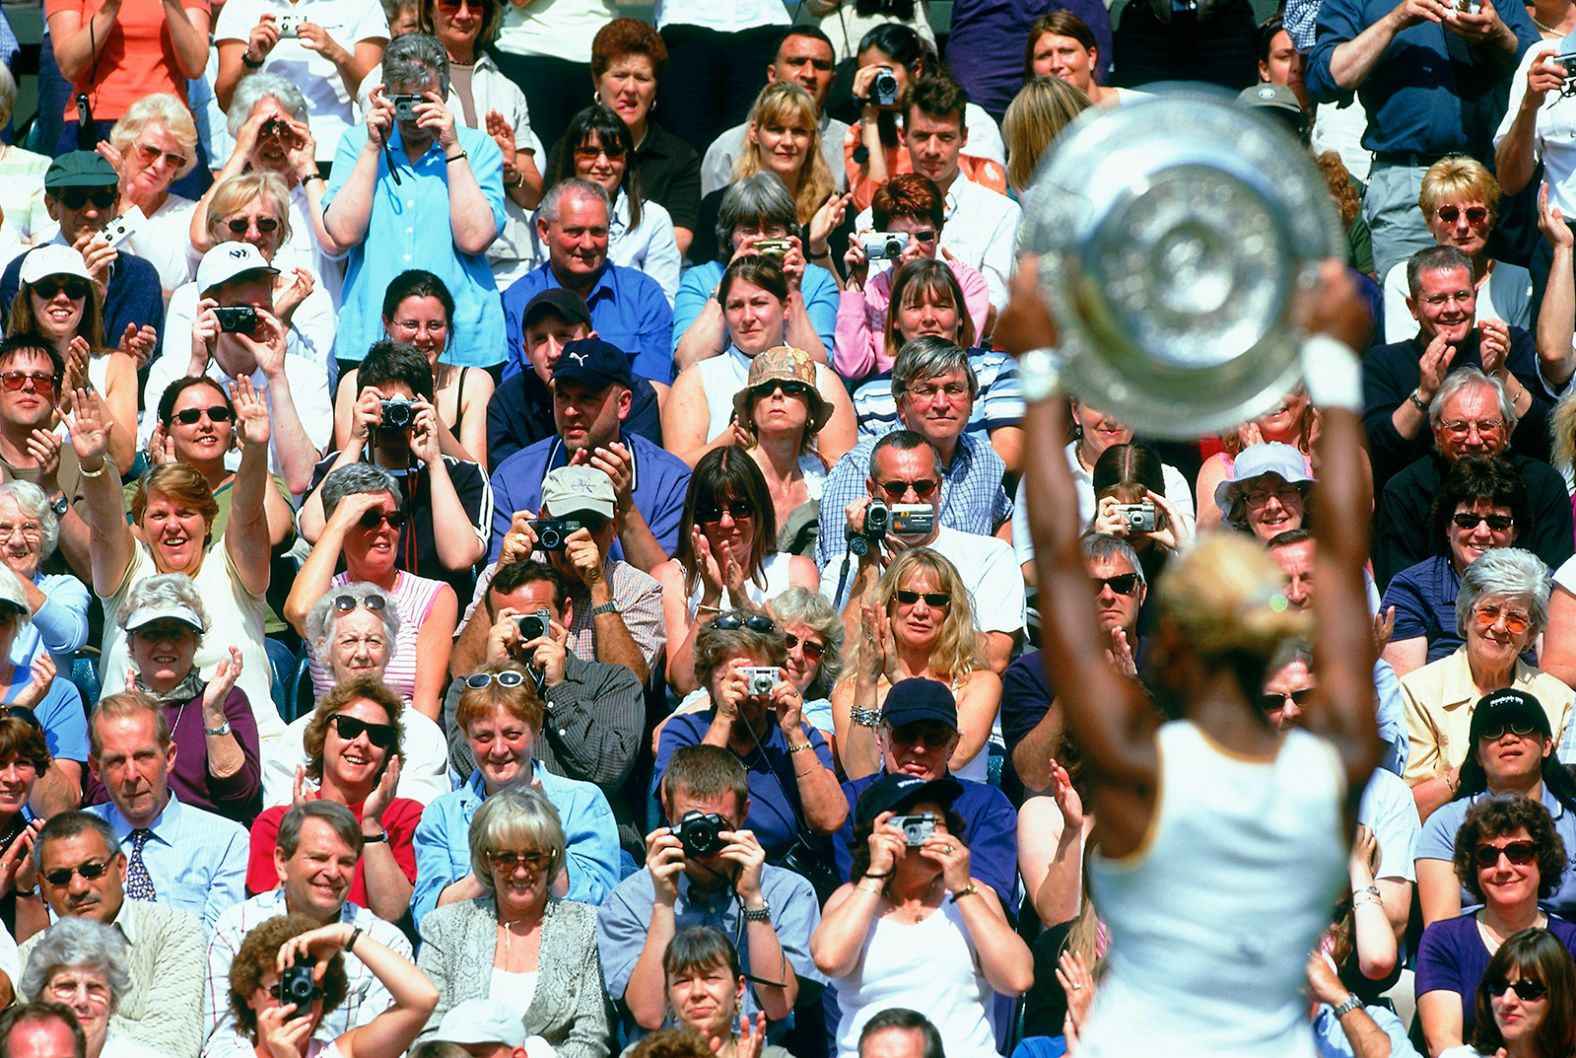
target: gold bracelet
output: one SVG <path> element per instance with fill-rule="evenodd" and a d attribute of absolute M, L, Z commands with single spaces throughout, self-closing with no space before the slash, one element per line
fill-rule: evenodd
<path fill-rule="evenodd" d="M 95 471 L 91 471 L 79 464 L 79 476 L 83 478 L 97 478 L 105 474 L 108 460 Z"/>

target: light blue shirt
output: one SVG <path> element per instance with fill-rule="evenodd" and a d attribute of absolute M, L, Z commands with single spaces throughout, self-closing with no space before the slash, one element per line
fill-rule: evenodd
<path fill-rule="evenodd" d="M 1408 754 L 1408 732 L 1399 680 L 1392 666 L 1381 659 L 1375 662 L 1373 676 L 1378 699 L 1377 721 L 1380 739 L 1384 746 L 1381 767 L 1399 776 L 1404 775 Z"/>
<path fill-rule="evenodd" d="M 223 912 L 247 899 L 244 885 L 250 839 L 246 830 L 233 821 L 192 806 L 183 805 L 172 793 L 162 813 L 149 825 L 152 835 L 141 852 L 156 894 L 156 902 L 184 909 L 201 919 L 210 935 Z M 111 802 L 86 809 L 109 822 L 129 859 L 131 852 L 130 834 L 134 827 Z"/>
<path fill-rule="evenodd" d="M 700 314 L 723 276 L 725 269 L 724 261 L 713 261 L 691 267 L 685 272 L 674 300 L 671 347 L 675 353 L 679 341 Z M 836 281 L 831 272 L 815 264 L 808 264 L 801 281 L 801 292 L 807 316 L 822 342 L 829 362 L 833 352 L 839 293 Z"/>
<path fill-rule="evenodd" d="M 1312 1021 L 1315 1047 L 1320 1058 L 1352 1058 L 1354 1051 L 1345 1032 L 1328 1004 L 1323 1004 Z M 1362 1008 L 1389 1038 L 1391 1058 L 1422 1058 L 1411 1043 L 1404 1025 L 1396 1014 L 1383 1006 L 1369 1005 Z"/>
<path fill-rule="evenodd" d="M 25 668 L 30 666 L 40 650 L 48 649 L 54 661 L 59 677 L 69 679 L 76 654 L 85 644 L 89 633 L 88 612 L 90 597 L 86 586 L 74 576 L 57 574 L 38 574 L 33 581 L 45 597 L 45 601 L 33 615 L 30 621 L 18 628 L 12 644 L 10 660 L 16 665 Z"/>
<path fill-rule="evenodd" d="M 564 831 L 569 879 L 566 899 L 598 906 L 618 882 L 620 851 L 616 822 L 606 796 L 592 783 L 555 775 L 533 759 L 532 775 L 558 812 Z M 442 890 L 472 872 L 468 829 L 486 794 L 479 768 L 462 787 L 441 796 L 426 807 L 413 838 L 418 871 L 412 899 L 412 915 L 417 925 L 435 906 Z"/>
<path fill-rule="evenodd" d="M 373 343 L 385 337 L 381 314 L 383 296 L 391 281 L 406 270 L 418 268 L 433 272 L 444 282 L 456 302 L 451 330 L 454 340 L 444 361 L 458 365 L 487 367 L 503 362 L 506 356 L 504 318 L 496 284 L 485 253 L 464 254 L 455 247 L 449 217 L 449 174 L 444 152 L 436 141 L 413 163 L 407 159 L 395 127 L 389 150 L 379 152 L 371 213 L 364 239 L 348 253 L 341 311 L 333 353 L 337 359 L 359 362 Z M 492 211 L 496 235 L 504 226 L 502 156 L 494 140 L 484 132 L 458 127 L 458 148 L 468 152 L 468 163 Z M 352 170 L 368 138 L 365 124 L 350 129 L 340 138 L 323 207 L 326 215 Z M 389 158 L 394 158 L 398 184 L 389 171 Z"/>
<path fill-rule="evenodd" d="M 89 747 L 86 716 L 80 693 L 66 672 L 57 674 L 43 698 L 32 708 L 45 734 L 46 745 L 52 757 L 86 763 Z M 15 664 L 10 684 L 0 686 L 0 700 L 7 704 L 13 703 L 31 681 L 31 670 L 27 665 Z"/>

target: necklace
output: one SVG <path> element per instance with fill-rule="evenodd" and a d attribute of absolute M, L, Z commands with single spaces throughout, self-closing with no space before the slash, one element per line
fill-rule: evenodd
<path fill-rule="evenodd" d="M 926 889 L 920 905 L 917 909 L 911 909 L 893 895 L 889 884 L 883 887 L 881 895 L 893 908 L 896 913 L 908 919 L 911 923 L 916 924 L 924 920 L 933 909 L 929 905 L 929 898 L 942 878 L 938 875 Z"/>

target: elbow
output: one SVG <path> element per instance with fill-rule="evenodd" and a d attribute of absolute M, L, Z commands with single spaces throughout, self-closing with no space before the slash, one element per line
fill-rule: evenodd
<path fill-rule="evenodd" d="M 1034 977 L 1031 963 L 1025 960 L 1021 965 L 1014 967 L 1007 983 L 1009 987 L 1008 995 L 1024 995 L 1032 989 L 1034 982 Z"/>
<path fill-rule="evenodd" d="M 1375 954 L 1359 951 L 1359 971 L 1366 980 L 1377 982 L 1386 979 L 1395 969 L 1397 962 L 1397 952 L 1392 944 L 1387 951 Z"/>

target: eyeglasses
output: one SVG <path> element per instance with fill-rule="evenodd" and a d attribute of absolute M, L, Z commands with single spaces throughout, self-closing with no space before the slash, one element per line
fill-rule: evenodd
<path fill-rule="evenodd" d="M 89 292 L 89 284 L 80 278 L 67 276 L 47 276 L 32 284 L 31 290 L 43 300 L 50 300 L 63 290 L 71 300 L 85 300 Z"/>
<path fill-rule="evenodd" d="M 336 611 L 340 613 L 347 613 L 362 605 L 370 611 L 381 612 L 387 607 L 387 601 L 382 595 L 371 595 L 360 597 L 348 594 L 340 594 L 334 597 L 333 604 Z"/>
<path fill-rule="evenodd" d="M 1475 290 L 1467 289 L 1449 293 L 1443 293 L 1427 296 L 1422 299 L 1425 305 L 1435 308 L 1440 308 L 1453 301 L 1465 304 L 1475 300 Z"/>
<path fill-rule="evenodd" d="M 1479 732 L 1479 738 L 1491 742 L 1499 740 L 1508 732 L 1519 737 L 1529 737 L 1538 732 L 1534 724 L 1524 719 L 1496 722 L 1491 726 L 1486 724 Z"/>
<path fill-rule="evenodd" d="M 1474 853 L 1474 862 L 1479 869 L 1488 869 L 1496 866 L 1502 854 L 1512 865 L 1526 865 L 1533 861 L 1537 853 L 1537 847 L 1532 841 L 1522 840 L 1499 845 L 1488 843 L 1478 845 Z"/>
<path fill-rule="evenodd" d="M 908 394 L 920 399 L 933 399 L 939 394 L 953 399 L 960 398 L 969 394 L 969 388 L 966 383 L 958 382 L 940 386 L 925 384 L 908 386 L 906 390 Z"/>
<path fill-rule="evenodd" d="M 594 161 L 601 157 L 605 157 L 611 160 L 618 160 L 624 158 L 626 153 L 622 146 L 615 144 L 610 146 L 602 146 L 580 145 L 575 148 L 574 153 L 577 159 L 589 162 Z M 442 0 L 439 0 L 441 6 Z"/>
<path fill-rule="evenodd" d="M 56 376 L 40 373 L 16 371 L 0 372 L 0 386 L 7 392 L 22 391 L 30 382 L 34 391 L 41 396 L 50 396 L 55 390 Z"/>
<path fill-rule="evenodd" d="M 1530 1002 L 1544 998 L 1548 993 L 1548 988 L 1542 983 L 1523 978 L 1513 982 L 1500 978 L 1485 978 L 1482 983 L 1486 993 L 1492 998 L 1501 997 L 1507 990 L 1512 990 L 1521 1001 Z"/>
<path fill-rule="evenodd" d="M 752 631 L 769 634 L 775 631 L 777 626 L 771 619 L 760 614 L 735 610 L 718 615 L 711 623 L 712 628 L 728 631 L 746 628 Z"/>
<path fill-rule="evenodd" d="M 364 733 L 374 747 L 387 750 L 395 746 L 398 733 L 392 724 L 371 723 L 347 714 L 336 714 L 330 719 L 340 738 L 349 743 Z"/>
<path fill-rule="evenodd" d="M 880 483 L 880 487 L 892 500 L 900 500 L 911 488 L 916 496 L 923 498 L 931 496 L 940 483 L 934 479 L 921 479 L 913 481 L 894 480 Z"/>
<path fill-rule="evenodd" d="M 521 866 L 525 867 L 532 874 L 540 873 L 554 862 L 555 857 L 552 852 L 528 851 L 517 852 L 502 850 L 488 851 L 488 859 L 493 868 L 511 874 Z"/>
<path fill-rule="evenodd" d="M 91 881 L 103 876 L 112 864 L 114 857 L 100 861 L 88 861 L 73 867 L 63 868 L 43 873 L 43 877 L 50 885 L 58 888 L 68 885 L 74 875 L 80 875 L 84 880 Z"/>
<path fill-rule="evenodd" d="M 1488 419 L 1474 422 L 1459 420 L 1443 422 L 1439 425 L 1449 435 L 1460 437 L 1466 436 L 1475 429 L 1477 433 L 1485 435 L 1499 430 L 1504 424 L 1504 419 Z"/>
<path fill-rule="evenodd" d="M 110 209 L 117 199 L 117 190 L 113 187 L 101 187 L 99 188 L 67 188 L 57 192 L 57 199 L 69 210 L 81 210 L 90 200 L 97 209 Z"/>
<path fill-rule="evenodd" d="M 436 0 L 436 6 L 447 13 L 456 13 L 464 6 L 468 6 L 474 12 L 483 11 L 485 0 Z"/>
<path fill-rule="evenodd" d="M 480 672 L 469 675 L 465 678 L 465 687 L 472 689 L 482 689 L 495 682 L 503 687 L 513 687 L 520 686 L 524 680 L 524 674 L 510 669 L 495 673 Z"/>
<path fill-rule="evenodd" d="M 805 658 L 813 662 L 819 662 L 825 654 L 826 648 L 824 644 L 807 638 L 802 639 L 790 632 L 785 634 L 786 645 L 789 650 L 802 646 L 802 650 Z"/>
<path fill-rule="evenodd" d="M 165 160 L 172 168 L 179 169 L 185 166 L 187 158 L 183 155 L 177 153 L 164 151 L 152 144 L 134 144 L 135 149 L 142 158 L 145 165 L 152 166 L 158 163 L 160 159 Z"/>
<path fill-rule="evenodd" d="M 758 397 L 769 397 L 775 390 L 780 389 L 785 397 L 792 398 L 809 398 L 812 388 L 809 384 L 798 380 L 788 379 L 775 379 L 764 382 L 754 388 Z"/>
<path fill-rule="evenodd" d="M 279 228 L 279 221 L 271 217 L 262 217 L 252 218 L 236 217 L 224 223 L 231 233 L 238 235 L 245 235 L 254 223 L 259 233 L 266 234 L 272 233 Z"/>
<path fill-rule="evenodd" d="M 895 592 L 895 597 L 900 604 L 907 605 L 915 605 L 922 597 L 927 607 L 940 609 L 949 607 L 952 600 L 949 594 L 940 592 L 922 592 L 900 589 Z"/>
<path fill-rule="evenodd" d="M 406 513 L 400 510 L 386 511 L 374 508 L 367 511 L 358 519 L 358 524 L 365 529 L 372 530 L 379 528 L 382 523 L 386 522 L 391 529 L 398 530 L 403 526 L 406 520 Z"/>
<path fill-rule="evenodd" d="M 1272 489 L 1254 488 L 1243 494 L 1248 508 L 1258 509 L 1266 506 L 1271 498 L 1275 498 L 1283 507 L 1302 500 L 1302 493 L 1298 486 L 1286 483 Z"/>
<path fill-rule="evenodd" d="M 1264 692 L 1261 696 L 1261 709 L 1266 712 L 1271 712 L 1283 709 L 1288 700 L 1300 708 L 1305 707 L 1313 692 L 1312 688 L 1305 688 L 1285 693 Z"/>
<path fill-rule="evenodd" d="M 1436 208 L 1435 213 L 1439 220 L 1447 224 L 1456 224 L 1463 212 L 1461 208 L 1453 205 L 1446 205 Z M 1483 225 L 1488 221 L 1489 213 L 1486 207 L 1478 206 L 1465 208 L 1465 216 L 1468 223 L 1474 227 Z"/>
<path fill-rule="evenodd" d="M 24 538 L 42 537 L 42 528 L 37 522 L 26 521 L 18 524 L 0 522 L 0 541 L 7 540 L 14 534 L 19 532 Z"/>
<path fill-rule="evenodd" d="M 205 408 L 186 408 L 174 413 L 172 419 L 184 425 L 194 425 L 199 422 L 204 415 L 213 423 L 229 422 L 232 417 L 232 410 L 227 405 L 215 405 Z"/>
<path fill-rule="evenodd" d="M 108 986 L 96 981 L 75 981 L 66 979 L 52 981 L 48 986 L 49 993 L 56 998 L 65 1001 L 76 998 L 79 994 L 84 995 L 91 1002 L 98 1004 L 107 1004 L 111 998 Z"/>
<path fill-rule="evenodd" d="M 1131 573 L 1110 577 L 1094 577 L 1090 579 L 1096 595 L 1100 594 L 1107 587 L 1117 595 L 1126 596 L 1134 595 L 1138 586 L 1138 578 L 1136 573 Z"/>
<path fill-rule="evenodd" d="M 1514 636 L 1522 634 L 1530 627 L 1531 619 L 1527 613 L 1517 610 L 1507 610 L 1494 606 L 1484 605 L 1473 610 L 1474 621 L 1480 630 L 1486 630 L 1492 627 L 1498 622 L 1502 621 L 1507 631 Z"/>
<path fill-rule="evenodd" d="M 1497 532 L 1508 531 L 1514 524 L 1513 516 L 1490 514 L 1483 514 L 1475 512 L 1460 512 L 1452 515 L 1452 521 L 1455 526 L 1463 530 L 1475 530 L 1480 523 L 1486 522 L 1490 530 Z"/>
<path fill-rule="evenodd" d="M 735 521 L 754 517 L 754 506 L 745 501 L 736 500 L 730 502 L 726 506 L 714 504 L 697 510 L 697 516 L 699 521 L 704 524 L 709 524 L 719 522 L 725 510 Z"/>

